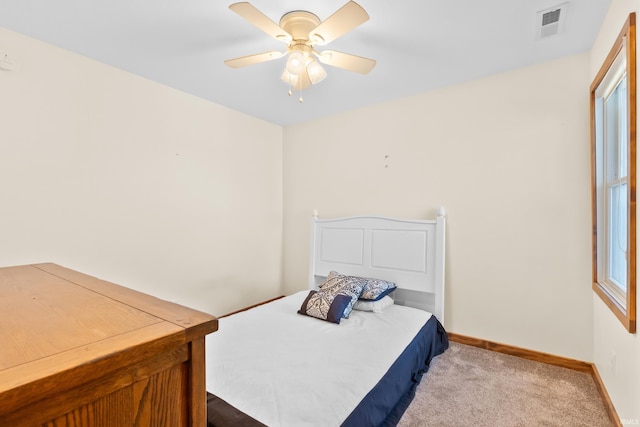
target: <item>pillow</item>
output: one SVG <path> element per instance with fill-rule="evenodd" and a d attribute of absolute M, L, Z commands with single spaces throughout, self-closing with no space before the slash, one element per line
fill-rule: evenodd
<path fill-rule="evenodd" d="M 353 308 L 356 310 L 365 311 L 370 311 L 376 313 L 380 313 L 390 306 L 394 305 L 394 301 L 390 296 L 386 296 L 376 301 L 371 301 L 359 300 L 355 303 Z"/>
<path fill-rule="evenodd" d="M 362 293 L 358 299 L 372 301 L 376 301 L 380 300 L 392 292 L 397 288 L 396 284 L 392 282 L 379 279 L 369 278 L 360 278 L 365 281 Z"/>
<path fill-rule="evenodd" d="M 351 296 L 342 294 L 311 290 L 302 305 L 298 313 L 330 322 L 339 324 L 343 316 L 344 310 L 351 302 Z"/>
<path fill-rule="evenodd" d="M 359 297 L 360 300 L 376 301 L 381 299 L 395 290 L 397 286 L 395 283 L 388 281 L 379 279 L 354 276 L 347 276 L 351 280 L 362 283 L 363 289 Z M 340 274 L 332 270 L 329 274 L 328 279 L 336 276 L 340 276 Z"/>
<path fill-rule="evenodd" d="M 353 304 L 357 301 L 363 289 L 364 283 L 353 278 L 355 277 L 342 275 L 332 271 L 324 282 L 319 287 L 321 291 L 336 294 L 344 294 L 351 297 L 351 301 L 345 309 L 343 315 L 344 318 L 348 318 L 353 308 Z"/>

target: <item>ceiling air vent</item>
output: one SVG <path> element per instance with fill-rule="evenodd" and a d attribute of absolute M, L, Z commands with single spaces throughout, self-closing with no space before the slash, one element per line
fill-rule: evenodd
<path fill-rule="evenodd" d="M 537 24 L 536 31 L 536 39 L 542 39 L 562 33 L 564 30 L 564 24 L 566 20 L 566 16 L 568 5 L 568 3 L 564 3 L 538 12 L 536 20 Z"/>

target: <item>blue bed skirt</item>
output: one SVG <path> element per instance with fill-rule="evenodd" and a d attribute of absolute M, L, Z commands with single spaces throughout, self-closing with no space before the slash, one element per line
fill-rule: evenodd
<path fill-rule="evenodd" d="M 428 371 L 431 360 L 438 355 L 442 354 L 449 346 L 448 336 L 444 328 L 434 315 L 425 324 L 413 340 L 398 358 L 379 382 L 367 395 L 342 424 L 343 427 L 381 426 L 379 427 L 396 426 L 403 414 L 415 395 L 415 391 L 424 373 Z"/>

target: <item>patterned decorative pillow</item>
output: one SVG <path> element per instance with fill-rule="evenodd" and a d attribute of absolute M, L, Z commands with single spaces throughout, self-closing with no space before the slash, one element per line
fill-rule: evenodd
<path fill-rule="evenodd" d="M 397 287 L 395 283 L 379 279 L 354 276 L 344 276 L 350 278 L 349 280 L 362 283 L 363 289 L 359 297 L 360 300 L 375 301 L 379 300 L 394 291 Z M 343 276 L 332 270 L 329 274 L 328 279 L 338 276 Z"/>
<path fill-rule="evenodd" d="M 376 313 L 380 313 L 390 306 L 394 305 L 394 301 L 390 296 L 386 296 L 381 299 L 375 301 L 359 300 L 354 304 L 354 310 L 366 311 L 370 311 Z"/>
<path fill-rule="evenodd" d="M 339 324 L 343 316 L 344 310 L 351 302 L 351 296 L 342 294 L 311 290 L 302 305 L 298 313 L 334 323 Z"/>
<path fill-rule="evenodd" d="M 396 284 L 392 282 L 379 279 L 369 278 L 360 278 L 365 281 L 362 293 L 359 298 L 361 300 L 374 301 L 378 301 L 392 292 L 397 288 Z"/>
<path fill-rule="evenodd" d="M 324 282 L 319 287 L 321 291 L 337 294 L 337 293 L 349 295 L 352 299 L 344 311 L 343 317 L 348 318 L 353 308 L 353 304 L 358 300 L 363 289 L 364 283 L 355 279 L 354 277 L 342 275 L 334 271 L 332 271 Z"/>

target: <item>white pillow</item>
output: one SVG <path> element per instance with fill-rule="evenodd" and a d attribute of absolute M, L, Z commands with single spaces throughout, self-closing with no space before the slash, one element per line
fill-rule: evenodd
<path fill-rule="evenodd" d="M 380 313 L 390 306 L 394 305 L 394 300 L 390 296 L 386 296 L 381 299 L 377 301 L 371 301 L 359 300 L 355 303 L 353 307 L 355 310 L 366 311 L 371 311 L 375 313 Z"/>

